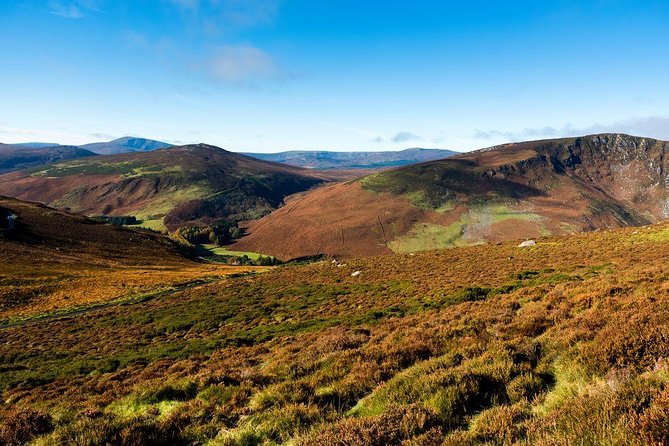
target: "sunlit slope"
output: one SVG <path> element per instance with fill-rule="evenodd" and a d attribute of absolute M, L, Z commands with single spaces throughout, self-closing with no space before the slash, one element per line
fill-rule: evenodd
<path fill-rule="evenodd" d="M 2 260 L 0 270 L 0 326 L 27 318 L 47 316 L 111 302 L 145 298 L 157 292 L 168 290 L 191 283 L 216 279 L 226 275 L 252 270 L 254 268 L 226 267 L 202 264 L 188 257 L 188 253 L 163 236 L 142 231 L 111 226 L 88 219 L 71 215 L 43 206 L 0 196 L 0 249 Z M 9 232 L 5 220 L 8 213 L 14 216 L 14 229 Z"/>
<path fill-rule="evenodd" d="M 280 205 L 284 197 L 293 193 L 306 190 L 327 180 L 328 176 L 293 167 L 258 160 L 210 146 L 200 144 L 162 149 L 148 152 L 87 158 L 0 176 L 0 193 L 26 200 L 42 202 L 54 207 L 85 215 L 132 216 L 173 229 L 193 224 L 211 225 L 221 221 L 234 225 L 238 221 L 261 217 Z"/>
<path fill-rule="evenodd" d="M 669 343 L 665 332 L 669 319 L 669 226 L 665 225 L 595 232 L 546 239 L 530 248 L 519 248 L 515 242 L 406 255 L 359 258 L 340 263 L 327 261 L 301 266 L 284 266 L 255 277 L 240 277 L 127 306 L 110 308 L 66 320 L 51 320 L 3 330 L 0 351 L 1 439 L 41 437 L 37 444 L 242 444 L 375 445 L 598 444 L 664 444 L 669 436 L 666 425 Z"/>
<path fill-rule="evenodd" d="M 663 220 L 669 216 L 668 162 L 666 155 L 669 143 L 624 135 L 606 134 L 575 138 L 511 144 L 369 175 L 358 181 L 305 195 L 250 226 L 248 237 L 240 241 L 235 249 L 266 252 L 285 258 L 324 254 L 339 256 L 396 252 L 400 253 L 568 233 L 586 230 L 638 225 Z"/>

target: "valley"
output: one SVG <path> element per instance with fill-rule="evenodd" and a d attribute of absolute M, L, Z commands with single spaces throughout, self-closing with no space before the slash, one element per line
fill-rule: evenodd
<path fill-rule="evenodd" d="M 669 1 L 505 1 L 23 0 L 0 2 L 0 322 L 0 446 L 669 446 L 669 32 Z"/>

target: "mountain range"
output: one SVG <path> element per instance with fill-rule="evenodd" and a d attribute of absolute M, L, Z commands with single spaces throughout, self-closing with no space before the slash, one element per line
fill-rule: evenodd
<path fill-rule="evenodd" d="M 132 216 L 142 220 L 152 229 L 171 230 L 187 226 L 221 227 L 223 232 L 243 220 L 257 219 L 278 207 L 286 196 L 306 190 L 325 182 L 346 178 L 340 174 L 331 174 L 263 161 L 204 144 L 199 144 L 117 155 L 87 157 L 0 175 L 0 194 L 43 203 L 78 214 L 104 216 Z"/>
<path fill-rule="evenodd" d="M 421 162 L 445 158 L 458 153 L 450 150 L 434 149 L 412 148 L 399 151 L 366 151 L 344 152 L 322 151 L 290 151 L 275 153 L 241 153 L 253 158 L 301 167 L 316 169 L 338 170 L 359 169 L 375 169 L 401 166 Z M 56 143 L 31 142 L 25 143 L 5 144 L 0 146 L 15 147 L 17 156 L 21 154 L 19 148 L 28 151 L 42 150 L 46 153 L 58 153 L 64 147 L 77 147 L 93 154 L 108 155 L 141 152 L 147 152 L 174 146 L 171 144 L 151 139 L 136 137 L 122 137 L 111 141 L 86 144 L 78 146 L 62 146 Z M 25 167 L 30 167 L 41 164 L 36 161 L 28 166 L 18 163 L 13 168 L 9 162 L 3 171 L 16 170 Z M 62 159 L 70 159 L 78 157 L 73 154 L 68 157 L 59 158 L 54 156 L 52 161 L 47 156 L 42 164 L 46 164 Z M 80 152 L 82 157 L 87 152 Z"/>
<path fill-rule="evenodd" d="M 386 153 L 314 154 L 310 162 L 333 162 L 323 169 L 298 167 L 267 161 L 202 144 L 104 156 L 66 146 L 21 150 L 59 152 L 58 156 L 75 158 L 37 167 L 44 158 L 13 161 L 11 165 L 31 168 L 0 175 L 0 194 L 36 201 L 83 215 L 135 217 L 149 228 L 173 232 L 186 228 L 218 242 L 230 243 L 229 232 L 235 234 L 235 251 L 267 253 L 283 259 L 325 254 L 339 256 L 401 253 L 615 227 L 641 225 L 669 218 L 667 142 L 621 134 L 601 134 L 578 137 L 507 144 L 420 163 L 374 171 L 350 168 L 367 162 L 380 164 Z M 397 159 L 435 155 L 432 151 L 414 150 L 397 155 Z M 283 153 L 277 159 L 289 164 L 311 159 Z M 337 170 L 332 163 L 350 167 Z M 14 154 L 17 148 L 4 148 Z"/>
<path fill-rule="evenodd" d="M 2 173 L 49 164 L 60 161 L 86 157 L 95 156 L 96 154 L 80 147 L 70 146 L 51 146 L 33 145 L 27 146 L 0 144 L 0 173 Z"/>
<path fill-rule="evenodd" d="M 323 151 L 290 151 L 275 153 L 244 153 L 245 155 L 264 160 L 283 163 L 301 167 L 317 169 L 374 169 L 400 166 L 450 157 L 458 153 L 450 150 L 414 148 L 397 151 L 382 151 L 378 152 L 370 151 L 341 152 Z"/>

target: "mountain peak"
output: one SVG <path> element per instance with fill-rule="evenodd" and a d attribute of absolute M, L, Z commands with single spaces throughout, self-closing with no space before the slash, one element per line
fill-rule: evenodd
<path fill-rule="evenodd" d="M 172 144 L 150 139 L 138 137 L 127 136 L 110 141 L 88 144 L 80 146 L 81 147 L 96 153 L 105 155 L 126 153 L 131 152 L 145 152 L 173 146 Z"/>

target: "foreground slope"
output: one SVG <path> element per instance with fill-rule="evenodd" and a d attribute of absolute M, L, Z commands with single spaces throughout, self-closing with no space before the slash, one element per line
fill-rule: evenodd
<path fill-rule="evenodd" d="M 399 151 L 385 151 L 377 152 L 369 151 L 347 152 L 317 151 L 289 151 L 277 153 L 247 153 L 248 156 L 269 161 L 278 162 L 301 167 L 317 169 L 374 169 L 407 165 L 450 157 L 458 153 L 449 150 L 413 148 Z"/>
<path fill-rule="evenodd" d="M 443 160 L 419 164 L 369 175 L 356 182 L 338 185 L 303 196 L 250 226 L 250 235 L 237 243 L 235 249 L 268 252 L 283 259 L 320 254 L 340 256 L 397 252 L 414 252 L 432 248 L 459 246 L 604 228 L 638 225 L 669 218 L 669 143 L 619 134 L 604 134 L 583 137 L 510 144 L 460 155 Z"/>
<path fill-rule="evenodd" d="M 534 445 L 666 444 L 669 439 L 669 340 L 665 334 L 669 318 L 669 225 L 577 234 L 547 239 L 532 247 L 518 248 L 518 241 L 417 254 L 351 259 L 344 264 L 327 262 L 280 267 L 259 276 L 236 278 L 143 302 L 62 320 L 51 320 L 3 330 L 0 346 L 0 442 L 20 442 L 39 436 L 38 445 L 76 444 L 345 445 L 437 446 L 507 444 Z"/>
<path fill-rule="evenodd" d="M 46 315 L 54 311 L 63 312 L 69 309 L 86 307 L 119 299 L 132 298 L 185 283 L 250 270 L 237 268 L 207 267 L 185 256 L 181 248 L 165 237 L 139 230 L 126 229 L 104 224 L 88 219 L 71 215 L 40 205 L 0 196 L 0 249 L 2 259 L 0 271 L 0 326 L 14 320 Z M 13 215 L 14 229 L 10 231 L 6 222 L 7 215 Z"/>
<path fill-rule="evenodd" d="M 164 223 L 170 229 L 193 224 L 216 224 L 222 221 L 233 226 L 239 220 L 258 218 L 280 205 L 285 196 L 308 189 L 329 179 L 326 175 L 289 166 L 266 162 L 226 151 L 216 147 L 200 144 L 162 149 L 149 152 L 97 157 L 55 164 L 48 167 L 0 175 L 0 193 L 25 200 L 42 202 L 54 207 L 85 215 L 132 216 L 157 223 L 158 227 Z"/>
<path fill-rule="evenodd" d="M 46 165 L 60 161 L 68 160 L 93 156 L 96 154 L 89 151 L 78 147 L 70 146 L 33 146 L 0 144 L 0 174 L 16 170 Z"/>

